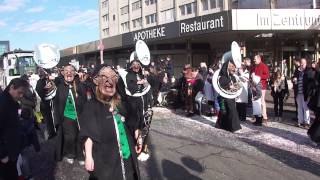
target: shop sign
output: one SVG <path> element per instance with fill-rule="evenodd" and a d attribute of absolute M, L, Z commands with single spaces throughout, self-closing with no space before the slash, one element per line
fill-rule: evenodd
<path fill-rule="evenodd" d="M 122 35 L 123 43 L 123 45 L 131 45 L 135 43 L 136 41 L 140 40 L 147 41 L 160 40 L 170 38 L 178 37 L 179 35 L 178 30 L 177 32 L 178 26 L 178 22 L 173 22 L 171 23 L 170 23 L 153 27 L 141 30 L 128 33 Z"/>
<path fill-rule="evenodd" d="M 231 28 L 229 17 L 230 11 L 226 11 L 207 15 L 193 18 L 169 23 L 137 31 L 127 33 L 122 35 L 122 39 L 123 45 L 132 45 L 138 40 L 143 40 L 147 42 L 150 41 L 168 39 L 173 38 L 177 38 L 182 36 L 186 36 L 205 33 L 225 31 Z"/>
<path fill-rule="evenodd" d="M 232 10 L 232 29 L 235 30 L 320 30 L 320 10 L 316 9 L 239 9 L 237 10 Z"/>
<path fill-rule="evenodd" d="M 199 34 L 204 33 L 217 32 L 224 31 L 228 30 L 228 25 L 229 27 L 228 20 L 228 12 L 226 11 L 224 12 L 216 13 L 198 17 L 190 19 L 188 19 L 180 21 L 180 34 L 181 36 L 186 35 Z"/>

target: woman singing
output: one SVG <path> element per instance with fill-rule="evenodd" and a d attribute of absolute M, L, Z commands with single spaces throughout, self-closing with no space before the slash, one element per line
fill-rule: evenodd
<path fill-rule="evenodd" d="M 80 117 L 81 128 L 80 137 L 84 145 L 85 157 L 85 169 L 90 172 L 90 180 L 104 180 L 108 179 L 121 180 L 139 180 L 140 178 L 138 165 L 137 161 L 136 152 L 141 151 L 142 144 L 140 136 L 135 142 L 134 140 L 128 131 L 124 123 L 124 118 L 123 116 L 125 111 L 121 103 L 120 97 L 116 91 L 116 86 L 118 79 L 118 73 L 109 66 L 102 66 L 93 80 L 96 86 L 95 91 L 95 98 L 89 101 L 85 104 L 83 112 Z"/>

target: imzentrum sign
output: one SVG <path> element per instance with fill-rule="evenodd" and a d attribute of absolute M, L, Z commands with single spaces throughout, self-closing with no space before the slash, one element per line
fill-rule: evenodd
<path fill-rule="evenodd" d="M 320 10 L 316 9 L 249 9 L 240 9 L 236 10 L 232 10 L 232 29 L 235 30 L 320 30 Z"/>

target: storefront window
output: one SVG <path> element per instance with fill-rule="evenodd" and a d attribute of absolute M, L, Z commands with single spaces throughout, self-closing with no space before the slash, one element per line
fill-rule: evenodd
<path fill-rule="evenodd" d="M 284 8 L 293 9 L 308 9 L 312 8 L 313 2 L 313 0 L 277 0 L 276 2 L 275 0 L 276 6 L 276 8 L 281 9 L 286 9 Z"/>
<path fill-rule="evenodd" d="M 308 9 L 313 8 L 313 1 L 315 0 L 235 0 L 237 1 L 232 1 L 232 5 L 233 9 L 267 9 L 271 8 L 284 9 Z"/>
<path fill-rule="evenodd" d="M 236 0 L 238 1 L 233 1 L 232 7 L 235 9 L 266 9 L 270 8 L 270 0 Z"/>

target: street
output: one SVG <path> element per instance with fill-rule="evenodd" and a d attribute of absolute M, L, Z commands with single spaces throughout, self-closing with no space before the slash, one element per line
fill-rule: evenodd
<path fill-rule="evenodd" d="M 175 180 L 186 179 L 190 180 L 237 179 L 308 179 L 319 179 L 320 175 L 320 149 L 315 146 L 307 136 L 307 130 L 295 127 L 293 122 L 290 117 L 293 117 L 292 106 L 292 98 L 289 99 L 285 108 L 285 119 L 281 122 L 269 122 L 267 127 L 258 127 L 251 125 L 250 118 L 244 123 L 242 123 L 242 129 L 234 134 L 218 129 L 214 127 L 216 118 L 208 117 L 195 116 L 187 118 L 182 110 L 172 110 L 159 107 L 153 108 L 155 112 L 150 135 L 151 145 L 151 156 L 149 160 L 145 162 L 140 162 L 140 166 L 141 176 L 143 180 Z M 55 163 L 53 160 L 52 142 L 44 142 L 40 154 L 30 151 L 29 154 L 33 160 L 32 169 L 35 175 L 35 179 L 78 180 L 87 179 L 88 175 L 82 167 L 76 163 L 72 165 L 62 162 Z M 269 108 L 270 115 L 269 119 L 272 119 L 272 110 Z M 268 103 L 268 107 L 273 106 Z"/>

